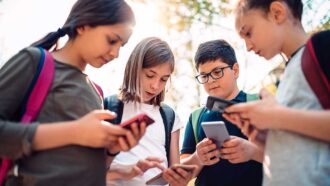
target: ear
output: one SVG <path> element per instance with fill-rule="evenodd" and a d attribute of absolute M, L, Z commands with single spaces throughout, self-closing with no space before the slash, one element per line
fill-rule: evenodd
<path fill-rule="evenodd" d="M 234 76 L 237 80 L 239 76 L 239 65 L 237 62 L 233 65 L 232 69 L 234 72 Z"/>
<path fill-rule="evenodd" d="M 91 27 L 84 25 L 86 26 L 81 26 L 76 28 L 77 32 L 79 35 L 84 33 L 84 32 L 90 28 Z"/>
<path fill-rule="evenodd" d="M 283 2 L 277 1 L 275 1 L 271 3 L 269 9 L 269 14 L 273 20 L 275 20 L 276 23 L 280 24 L 284 22 L 287 18 L 288 14 L 288 9 L 287 5 Z"/>

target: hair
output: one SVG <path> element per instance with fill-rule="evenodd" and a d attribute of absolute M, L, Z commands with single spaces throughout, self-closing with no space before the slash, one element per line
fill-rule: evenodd
<path fill-rule="evenodd" d="M 57 48 L 57 42 L 59 38 L 67 34 L 70 39 L 74 39 L 77 35 L 77 28 L 87 25 L 93 27 L 104 25 L 112 25 L 120 23 L 128 23 L 134 26 L 135 24 L 135 17 L 133 12 L 129 5 L 123 0 L 78 0 L 73 6 L 69 15 L 63 27 L 54 32 L 49 33 L 45 37 L 38 41 L 32 44 L 31 46 L 41 47 L 50 50 L 55 44 L 55 51 Z"/>
<path fill-rule="evenodd" d="M 287 4 L 293 17 L 301 21 L 303 9 L 303 4 L 301 0 L 239 0 L 239 1 L 236 7 L 236 15 L 237 13 L 241 13 L 245 14 L 248 11 L 254 9 L 260 9 L 264 12 L 268 14 L 271 3 L 278 1 L 279 2 L 283 2 Z"/>
<path fill-rule="evenodd" d="M 199 66 L 199 65 L 212 61 L 220 60 L 225 63 L 229 65 L 233 65 L 238 62 L 237 61 L 234 49 L 231 46 L 231 45 L 224 40 L 214 40 L 206 42 L 205 42 L 199 45 L 199 46 L 195 55 L 195 67 L 197 71 Z"/>
<path fill-rule="evenodd" d="M 123 102 L 127 102 L 131 101 L 136 102 L 141 102 L 142 90 L 142 84 L 141 79 L 142 69 L 154 67 L 158 65 L 166 63 L 170 63 L 171 67 L 171 72 L 175 71 L 174 70 L 174 56 L 168 44 L 160 39 L 155 37 L 148 37 L 139 42 L 132 52 L 128 60 L 125 70 L 123 83 L 121 87 L 119 96 Z M 160 94 L 155 97 L 149 102 L 154 105 L 159 105 L 164 99 L 165 93 L 165 89 Z"/>

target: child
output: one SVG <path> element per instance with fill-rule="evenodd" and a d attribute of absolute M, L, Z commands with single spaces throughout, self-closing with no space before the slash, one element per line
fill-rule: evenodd
<path fill-rule="evenodd" d="M 282 53 L 289 59 L 284 74 L 277 91 L 276 96 L 276 100 L 264 90 L 261 91 L 262 101 L 243 105 L 236 105 L 231 107 L 226 110 L 231 115 L 226 115 L 226 118 L 241 126 L 246 133 L 250 135 L 252 139 L 263 147 L 266 143 L 265 149 L 264 170 L 264 185 L 329 185 L 330 181 L 329 172 L 330 168 L 329 139 L 329 111 L 324 111 L 315 93 L 307 82 L 302 69 L 303 53 L 308 37 L 301 24 L 301 20 L 303 5 L 301 1 L 293 0 L 271 1 L 241 0 L 237 6 L 236 19 L 236 27 L 241 37 L 245 40 L 248 50 L 252 50 L 257 54 L 267 59 L 271 58 L 277 54 Z M 257 128 L 249 132 L 248 129 L 251 123 Z M 232 113 L 238 113 L 241 120 Z M 266 138 L 260 138 L 260 134 L 266 135 Z M 270 129 L 268 130 L 258 131 L 261 129 Z"/>
<path fill-rule="evenodd" d="M 113 154 L 123 150 L 128 150 L 135 145 L 144 132 L 145 124 L 139 129 L 135 125 L 133 132 L 128 131 L 104 121 L 116 117 L 112 112 L 101 110 L 103 105 L 102 98 L 97 92 L 92 83 L 84 72 L 87 64 L 97 68 L 118 57 L 119 49 L 128 41 L 135 23 L 135 19 L 131 8 L 122 0 L 78 0 L 73 7 L 63 27 L 57 31 L 51 33 L 33 45 L 49 50 L 54 47 L 50 55 L 54 58 L 55 73 L 53 81 L 36 121 L 28 125 L 23 125 L 20 121 L 20 112 L 23 100 L 27 95 L 28 89 L 34 77 L 41 54 L 38 48 L 32 47 L 24 49 L 8 61 L 0 70 L 0 154 L 1 158 L 12 158 L 15 162 L 15 166 L 8 173 L 5 185 L 88 185 L 92 186 L 99 185 L 105 185 L 106 167 L 105 147 L 107 152 Z M 63 48 L 57 50 L 55 44 L 59 38 L 67 34 L 69 39 Z"/>
<path fill-rule="evenodd" d="M 249 185 L 261 185 L 262 175 L 262 168 L 260 163 L 251 160 L 257 160 L 261 162 L 258 147 L 245 139 L 246 138 L 236 126 L 225 120 L 219 114 L 219 112 L 209 111 L 205 108 L 201 108 L 192 113 L 187 124 L 181 154 L 181 162 L 185 164 L 194 164 L 198 165 L 199 173 L 196 180 L 195 185 Z M 218 97 L 235 102 L 247 102 L 247 94 L 239 90 L 236 81 L 239 75 L 239 69 L 234 50 L 225 40 L 213 40 L 201 44 L 196 52 L 195 59 L 196 68 L 199 73 L 196 77 L 197 81 L 202 84 L 208 95 Z M 200 123 L 207 121 L 218 121 L 223 120 L 230 135 L 232 135 L 230 139 L 224 143 L 221 152 L 221 158 L 217 157 L 220 153 L 215 144 L 211 140 L 206 137 Z M 232 163 L 241 163 L 234 165 Z M 194 122 L 197 122 L 195 126 Z"/>
<path fill-rule="evenodd" d="M 121 153 L 117 155 L 110 167 L 108 175 L 111 179 L 117 176 L 115 180 L 109 180 L 109 185 L 118 185 L 133 186 L 146 185 L 146 181 L 160 173 L 160 169 L 179 162 L 179 133 L 182 126 L 177 117 L 173 115 L 173 119 L 172 128 L 169 132 L 170 136 L 170 150 L 168 155 L 166 146 L 167 136 L 167 131 L 163 126 L 168 127 L 167 121 L 165 121 L 162 112 L 164 111 L 165 105 L 161 103 L 164 100 L 166 83 L 174 69 L 174 57 L 172 52 L 167 43 L 155 37 L 151 37 L 143 40 L 136 46 L 131 55 L 126 66 L 123 83 L 121 87 L 120 93 L 117 99 L 123 104 L 122 110 L 117 110 L 117 114 L 122 116 L 122 121 L 132 117 L 140 112 L 144 112 L 154 119 L 155 123 L 149 126 L 144 137 L 140 141 L 136 147 L 127 152 Z M 177 172 L 170 170 L 165 171 L 164 177 L 172 185 L 186 185 L 192 175 L 182 169 Z M 135 164 L 142 159 L 147 159 L 154 164 L 139 172 L 146 172 L 141 176 L 137 176 L 127 181 L 127 174 L 131 174 L 130 171 L 136 171 Z M 114 101 L 113 97 L 106 98 L 110 103 Z M 157 156 L 158 158 L 149 159 L 148 156 Z M 159 169 L 147 169 L 157 166 Z M 171 108 L 169 112 L 174 113 Z M 111 106 L 107 106 L 111 111 Z"/>

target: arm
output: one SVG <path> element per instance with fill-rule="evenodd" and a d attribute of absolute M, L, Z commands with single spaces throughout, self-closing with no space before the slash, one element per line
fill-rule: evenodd
<path fill-rule="evenodd" d="M 176 185 L 180 186 L 183 185 L 187 185 L 190 180 L 191 180 L 193 175 L 193 171 L 190 172 L 180 168 L 175 169 L 173 168 L 169 168 L 165 170 L 163 175 L 164 179 L 168 181 L 171 186 L 175 186 Z M 176 131 L 171 133 L 171 142 L 170 161 L 170 165 L 172 166 L 179 163 L 180 162 L 179 155 L 179 140 L 180 130 L 176 130 Z"/>
<path fill-rule="evenodd" d="M 330 110 L 319 111 L 303 110 L 295 109 L 282 106 L 277 103 L 275 99 L 270 93 L 263 89 L 260 94 L 263 100 L 259 101 L 234 105 L 226 109 L 226 113 L 238 113 L 243 120 L 247 120 L 254 125 L 259 129 L 277 129 L 286 130 L 298 133 L 321 140 L 325 141 L 330 142 Z M 225 117 L 228 118 L 230 114 L 225 114 Z"/>

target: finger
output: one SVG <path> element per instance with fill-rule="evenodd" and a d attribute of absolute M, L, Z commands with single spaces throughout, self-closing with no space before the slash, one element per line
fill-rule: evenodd
<path fill-rule="evenodd" d="M 130 148 L 131 148 L 137 144 L 137 141 L 133 136 L 132 132 L 128 131 L 127 133 L 126 131 L 126 141 L 127 141 Z"/>
<path fill-rule="evenodd" d="M 169 174 L 172 179 L 173 180 L 178 183 L 181 181 L 179 180 L 183 178 L 173 170 L 170 168 L 166 170 L 168 174 L 168 176 Z"/>
<path fill-rule="evenodd" d="M 178 183 L 175 179 L 170 173 L 170 169 L 166 169 L 163 174 L 163 178 L 169 183 L 171 184 L 169 185 L 178 185 Z"/>
<path fill-rule="evenodd" d="M 230 148 L 224 148 L 220 149 L 221 157 L 224 157 L 221 155 L 225 154 L 227 154 L 236 153 L 238 151 L 236 147 L 232 147 Z"/>
<path fill-rule="evenodd" d="M 229 147 L 234 147 L 238 145 L 239 144 L 239 140 L 235 137 L 234 136 L 230 136 L 230 139 L 225 141 L 222 145 L 222 147 L 228 148 Z"/>
<path fill-rule="evenodd" d="M 109 111 L 111 110 L 95 110 L 91 112 L 99 119 L 102 120 L 113 119 L 117 117 L 117 114 L 114 112 Z"/>
<path fill-rule="evenodd" d="M 220 160 L 221 159 L 217 157 L 213 159 L 208 159 L 210 160 L 206 161 L 206 165 L 212 165 L 218 163 Z"/>
<path fill-rule="evenodd" d="M 132 125 L 131 123 L 130 129 L 131 127 L 131 131 L 135 139 L 139 139 L 139 133 L 138 124 L 137 123 L 133 123 Z"/>
<path fill-rule="evenodd" d="M 206 146 L 202 148 L 200 148 L 200 152 L 203 154 L 206 154 L 210 152 L 211 151 L 215 150 L 217 147 L 215 144 L 211 144 L 211 145 Z"/>
<path fill-rule="evenodd" d="M 160 163 L 164 162 L 164 160 L 158 157 L 150 156 L 151 157 L 147 157 L 146 160 L 151 161 L 159 162 Z"/>
<path fill-rule="evenodd" d="M 115 125 L 114 125 L 110 123 L 105 121 L 101 121 L 101 122 L 105 127 L 109 135 L 124 136 L 126 134 L 127 130 L 122 128 L 122 127 Z"/>
<path fill-rule="evenodd" d="M 250 103 L 240 103 L 232 105 L 228 107 L 224 110 L 227 113 L 240 113 L 248 111 L 253 104 L 253 102 L 248 102 Z"/>
<path fill-rule="evenodd" d="M 129 146 L 126 141 L 123 137 L 119 137 L 118 140 L 118 144 L 119 144 L 121 149 L 123 150 L 121 151 L 128 151 L 130 149 Z"/>
<path fill-rule="evenodd" d="M 139 138 L 140 138 L 145 134 L 147 125 L 145 124 L 147 123 L 143 122 L 141 124 L 140 122 L 139 131 Z"/>
<path fill-rule="evenodd" d="M 223 154 L 222 153 L 221 158 L 224 159 L 230 160 L 235 159 L 239 157 L 239 154 L 237 153 L 232 153 L 228 154 Z"/>
<path fill-rule="evenodd" d="M 185 179 L 189 176 L 189 172 L 184 170 L 181 168 L 177 167 L 176 169 L 175 167 L 175 171 L 179 176 L 180 174 L 181 178 Z"/>
<path fill-rule="evenodd" d="M 132 177 L 138 176 L 142 176 L 143 174 L 143 172 L 139 167 L 135 166 L 133 168 L 133 174 L 134 176 Z"/>

